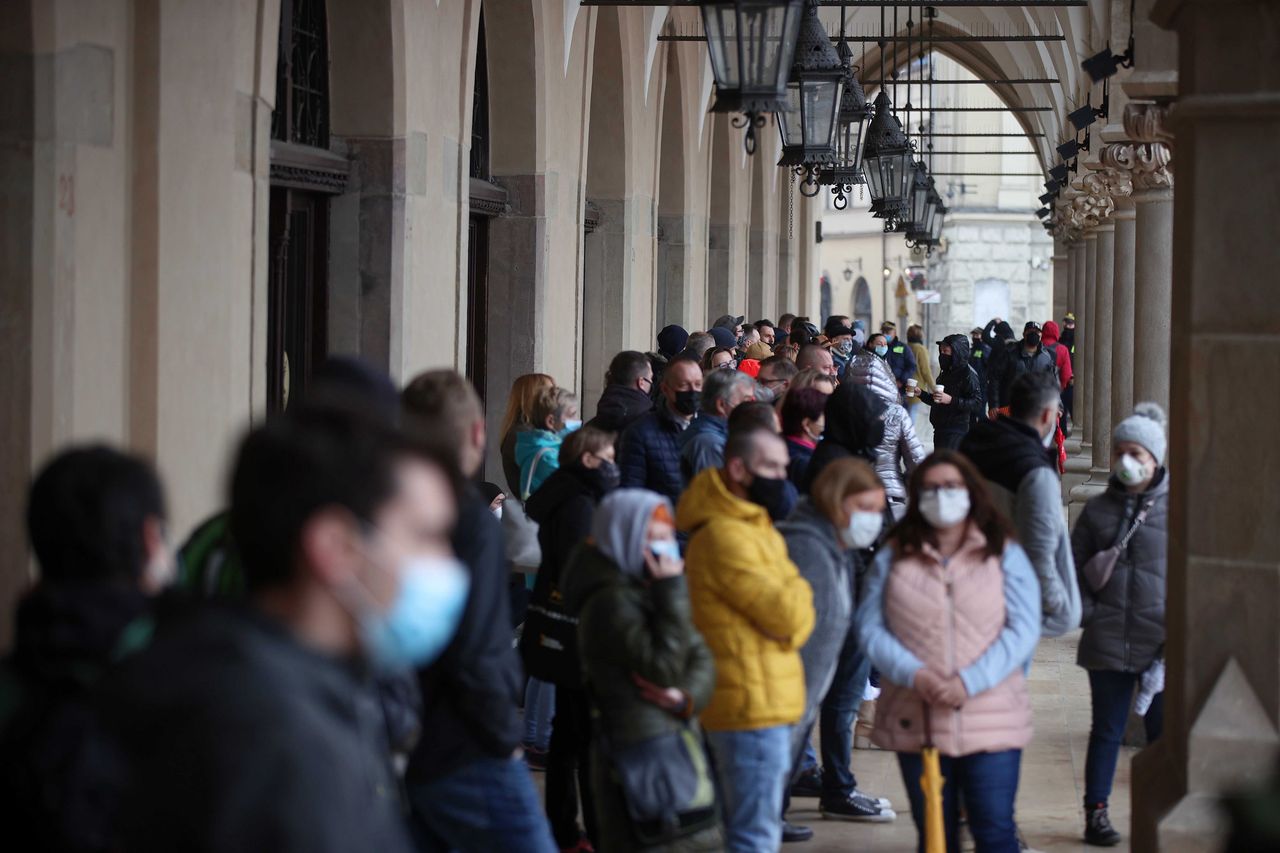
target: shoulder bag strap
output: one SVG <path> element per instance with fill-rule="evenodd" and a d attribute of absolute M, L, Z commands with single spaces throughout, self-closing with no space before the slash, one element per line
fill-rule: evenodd
<path fill-rule="evenodd" d="M 1152 503 L 1146 503 L 1136 516 L 1132 526 L 1121 540 L 1116 547 L 1119 551 L 1123 552 L 1138 529 L 1145 521 L 1149 512 L 1152 507 Z"/>
<path fill-rule="evenodd" d="M 532 481 L 538 465 L 545 455 L 550 449 L 545 447 L 538 450 L 530 464 L 529 471 L 526 481 L 522 485 L 522 493 L 521 498 L 523 502 L 528 499 L 531 493 Z"/>

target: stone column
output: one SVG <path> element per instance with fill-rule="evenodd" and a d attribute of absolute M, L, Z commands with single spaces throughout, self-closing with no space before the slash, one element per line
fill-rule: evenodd
<path fill-rule="evenodd" d="M 1082 323 L 1078 324 L 1077 331 L 1078 335 L 1083 328 L 1083 347 L 1085 358 L 1082 370 L 1084 375 L 1082 424 L 1083 428 L 1082 436 L 1084 448 L 1090 448 L 1094 440 L 1093 431 L 1093 414 L 1095 406 L 1094 393 L 1094 366 L 1096 359 L 1096 318 L 1097 244 L 1098 234 L 1091 228 L 1084 234 L 1085 254 L 1084 283 L 1084 293 L 1085 315 Z"/>
<path fill-rule="evenodd" d="M 1125 109 L 1125 130 L 1135 142 L 1132 172 L 1136 213 L 1135 238 L 1135 338 L 1134 396 L 1137 402 L 1153 400 L 1167 409 L 1169 404 L 1171 361 L 1170 319 L 1172 308 L 1173 192 L 1171 137 L 1165 126 L 1167 109 L 1151 104 L 1130 103 Z"/>
<path fill-rule="evenodd" d="M 1162 739 L 1134 758 L 1132 849 L 1171 851 L 1221 849 L 1225 829 L 1218 799 L 1225 791 L 1262 784 L 1273 772 L 1280 739 L 1280 516 L 1280 491 L 1274 486 L 1280 451 L 1271 434 L 1280 418 L 1280 399 L 1266 388 L 1280 371 L 1280 304 L 1273 287 L 1280 264 L 1280 173 L 1267 163 L 1280 135 L 1280 78 L 1266 51 L 1280 41 L 1280 8 L 1275 0 L 1242 0 L 1228 5 L 1208 0 L 1159 0 L 1151 17 L 1179 34 L 1179 99 L 1174 109 L 1179 179 L 1173 235 L 1171 320 L 1172 358 L 1169 525 L 1165 718 Z M 1138 312 L 1144 311 L 1156 223 L 1169 203 L 1138 198 Z"/>
<path fill-rule="evenodd" d="M 1134 386 L 1133 379 L 1135 350 L 1134 295 L 1135 245 L 1135 208 L 1130 198 L 1116 198 L 1117 208 L 1112 218 L 1115 224 L 1112 315 L 1113 319 L 1111 388 L 1113 419 L 1117 421 L 1127 416 L 1134 407 Z"/>
<path fill-rule="evenodd" d="M 1052 318 L 1060 324 L 1066 312 L 1071 309 L 1067 307 L 1070 300 L 1070 275 L 1068 263 L 1067 247 L 1062 238 L 1054 238 L 1054 252 L 1052 258 Z"/>

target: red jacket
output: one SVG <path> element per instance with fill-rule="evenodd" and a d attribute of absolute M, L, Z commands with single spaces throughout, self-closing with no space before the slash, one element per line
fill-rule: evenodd
<path fill-rule="evenodd" d="M 1043 327 L 1042 342 L 1045 346 L 1054 345 L 1056 364 L 1062 389 L 1066 390 L 1073 377 L 1072 364 L 1068 348 L 1059 344 L 1060 336 L 1060 330 L 1058 324 L 1054 321 L 1047 321 Z"/>

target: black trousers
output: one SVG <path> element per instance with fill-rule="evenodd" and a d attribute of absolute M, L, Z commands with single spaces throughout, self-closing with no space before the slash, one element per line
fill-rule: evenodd
<path fill-rule="evenodd" d="M 590 778 L 591 715 L 588 698 L 584 690 L 556 686 L 555 714 L 553 719 L 546 773 L 546 812 L 557 844 L 561 847 L 572 847 L 578 843 L 581 833 L 578 821 L 580 797 L 586 833 L 593 846 L 597 845 L 596 816 Z"/>
<path fill-rule="evenodd" d="M 968 431 L 967 428 L 960 430 L 935 430 L 934 439 L 934 446 L 935 450 L 957 450 Z"/>

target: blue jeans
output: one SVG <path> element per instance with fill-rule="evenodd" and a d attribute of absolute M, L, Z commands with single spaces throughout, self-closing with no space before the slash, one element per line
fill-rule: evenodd
<path fill-rule="evenodd" d="M 1141 678 L 1140 674 L 1115 671 L 1091 671 L 1089 675 L 1092 701 L 1092 725 L 1088 742 L 1085 767 L 1085 803 L 1087 807 L 1108 803 L 1121 745 L 1135 691 Z M 1161 734 L 1163 722 L 1163 693 L 1159 693 L 1154 699 L 1144 719 L 1148 742 L 1156 741 Z"/>
<path fill-rule="evenodd" d="M 777 850 L 781 843 L 783 793 L 791 770 L 791 734 L 789 725 L 755 730 L 708 732 L 707 739 L 715 766 L 719 793 L 724 813 L 727 848 L 732 853 L 758 853 Z"/>
<path fill-rule="evenodd" d="M 820 744 L 823 768 L 821 801 L 837 802 L 847 798 L 856 787 L 856 778 L 851 769 L 853 738 L 852 730 L 864 693 L 871 668 L 870 662 L 858 645 L 855 626 L 851 626 L 841 650 L 832 684 L 822 703 L 819 720 Z"/>
<path fill-rule="evenodd" d="M 408 789 L 413 833 L 417 847 L 421 852 L 517 850 L 538 853 L 557 853 L 558 849 L 553 839 L 530 774 L 522 760 L 486 758 L 468 763 L 452 773 L 425 784 L 409 784 Z"/>
<path fill-rule="evenodd" d="M 523 717 L 524 727 L 523 743 L 527 747 L 532 747 L 545 752 L 549 749 L 551 734 L 551 725 L 555 709 L 555 686 L 531 677 L 526 686 Z"/>
<path fill-rule="evenodd" d="M 1008 750 L 1000 752 L 977 753 L 957 758 L 942 756 L 941 772 L 945 781 L 943 789 L 943 810 L 947 853 L 960 853 L 958 818 L 960 797 L 965 805 L 970 833 L 974 840 L 977 853 L 1019 853 L 1014 811 L 1019 778 L 1021 750 Z M 924 799 L 920 784 L 923 763 L 919 753 L 899 753 L 898 758 L 913 817 L 919 836 L 917 851 L 924 852 Z"/>

